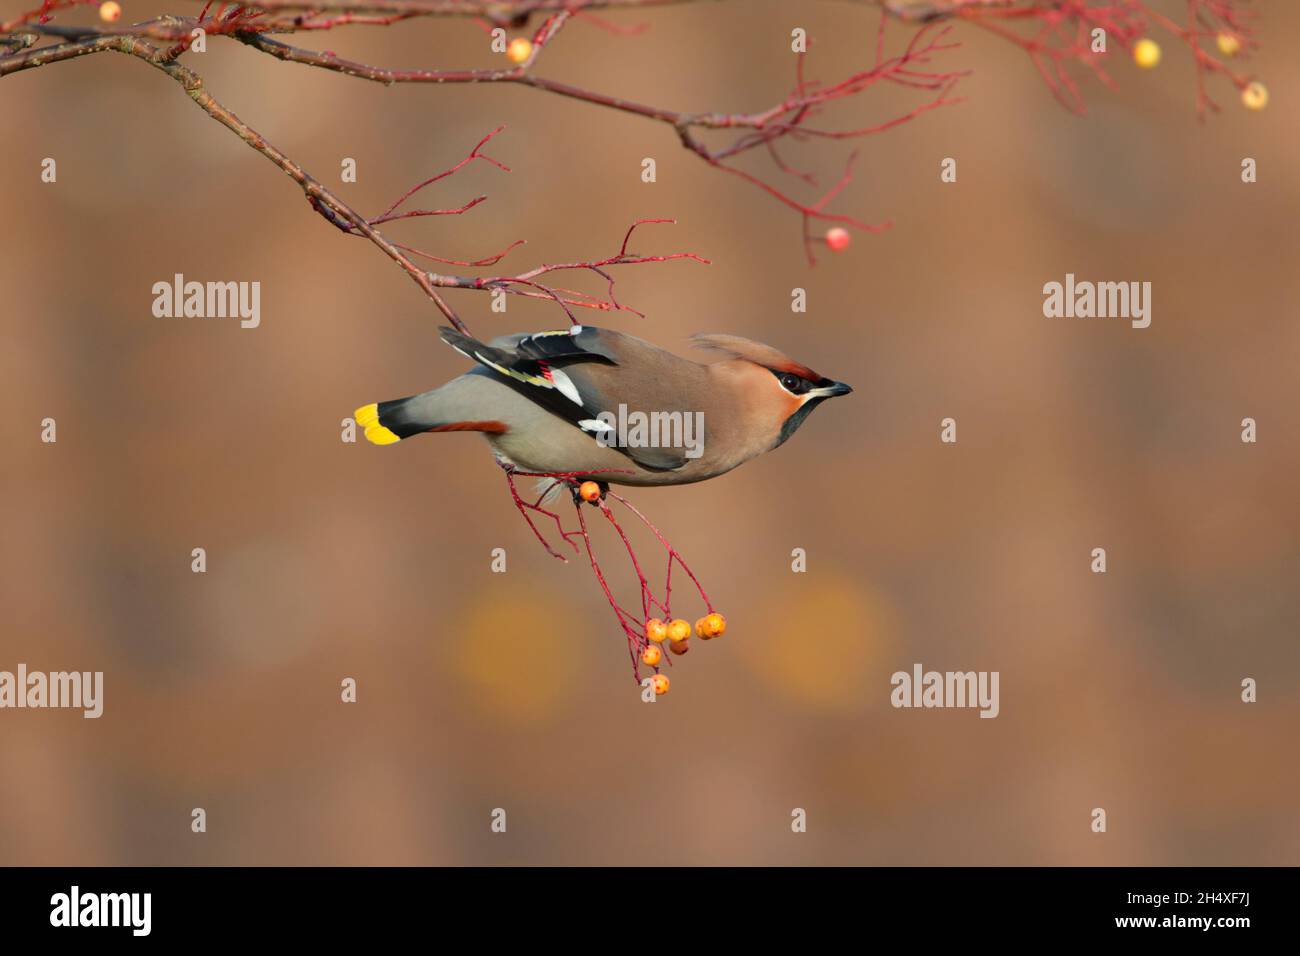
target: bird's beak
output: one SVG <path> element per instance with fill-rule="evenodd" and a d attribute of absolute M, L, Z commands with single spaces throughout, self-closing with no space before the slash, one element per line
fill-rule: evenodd
<path fill-rule="evenodd" d="M 850 394 L 853 390 L 849 385 L 842 382 L 831 382 L 830 384 L 810 390 L 807 394 L 811 396 L 823 398 L 834 397 Z"/>

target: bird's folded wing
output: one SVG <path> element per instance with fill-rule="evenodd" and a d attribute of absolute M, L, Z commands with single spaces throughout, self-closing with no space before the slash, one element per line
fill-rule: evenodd
<path fill-rule="evenodd" d="M 597 328 L 576 326 L 565 330 L 510 337 L 489 345 L 445 327 L 440 330 L 443 340 L 460 352 L 495 373 L 503 381 L 535 403 L 590 435 L 594 441 L 612 431 L 612 427 L 599 418 L 602 412 L 614 413 L 615 404 L 610 403 L 583 370 L 584 365 L 618 366 L 616 354 Z M 675 470 L 686 465 L 687 457 L 683 449 L 667 447 L 626 447 L 610 442 L 610 446 L 623 453 L 644 468 L 664 471 Z"/>

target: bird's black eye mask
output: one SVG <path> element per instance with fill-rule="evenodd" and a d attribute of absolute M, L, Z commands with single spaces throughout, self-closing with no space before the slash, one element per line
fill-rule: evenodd
<path fill-rule="evenodd" d="M 814 382 L 794 373 L 770 369 L 783 389 L 793 396 L 805 398 L 785 421 L 774 447 L 784 443 L 800 426 L 814 409 L 829 397 L 851 393 L 852 389 L 845 384 L 823 377 Z"/>
<path fill-rule="evenodd" d="M 823 378 L 816 382 L 811 381 L 793 373 L 770 369 L 782 387 L 792 395 L 801 396 L 816 388 L 829 386 L 834 384 L 831 379 Z"/>

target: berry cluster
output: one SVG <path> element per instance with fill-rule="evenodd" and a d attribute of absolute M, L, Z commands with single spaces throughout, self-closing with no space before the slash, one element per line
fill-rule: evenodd
<path fill-rule="evenodd" d="M 652 683 L 656 695 L 666 693 L 670 685 L 667 676 L 659 672 L 658 668 L 663 659 L 662 648 L 666 643 L 671 654 L 680 656 L 688 653 L 692 627 L 686 620 L 678 618 L 667 621 L 657 618 L 651 618 L 646 622 L 645 633 L 648 642 L 641 655 L 641 661 L 656 670 Z M 723 635 L 726 629 L 726 618 L 714 610 L 695 623 L 695 632 L 702 640 L 707 641 Z"/>
<path fill-rule="evenodd" d="M 1160 64 L 1162 57 L 1162 50 L 1159 44 L 1149 37 L 1143 37 L 1134 44 L 1132 51 L 1134 61 L 1139 68 L 1152 69 Z M 1269 96 L 1266 86 L 1258 80 L 1251 80 L 1241 87 L 1240 95 L 1242 103 L 1246 108 L 1255 111 L 1264 109 L 1268 102 Z M 1220 54 L 1226 58 L 1233 58 L 1241 52 L 1243 45 L 1242 38 L 1231 32 L 1221 31 L 1215 37 L 1215 43 Z"/>

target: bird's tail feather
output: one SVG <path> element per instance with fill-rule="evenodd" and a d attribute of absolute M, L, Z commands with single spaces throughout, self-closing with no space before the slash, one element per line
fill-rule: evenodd
<path fill-rule="evenodd" d="M 472 417 L 466 403 L 449 398 L 455 391 L 452 384 L 439 389 L 402 399 L 370 404 L 357 409 L 354 417 L 368 441 L 378 445 L 388 445 L 422 432 L 474 431 L 490 434 L 503 434 L 507 429 L 503 422 Z"/>
<path fill-rule="evenodd" d="M 364 429 L 365 438 L 372 443 L 379 445 L 391 444 L 400 441 L 402 436 L 393 431 L 382 421 L 380 411 L 380 403 L 371 403 L 355 410 L 354 416 L 358 426 Z M 393 403 L 382 403 L 389 406 Z"/>

